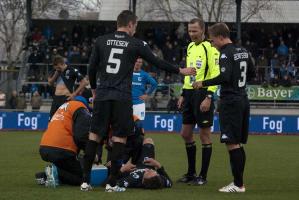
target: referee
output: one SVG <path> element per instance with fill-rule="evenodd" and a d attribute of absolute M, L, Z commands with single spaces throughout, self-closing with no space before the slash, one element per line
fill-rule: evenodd
<path fill-rule="evenodd" d="M 212 150 L 211 131 L 211 127 L 213 124 L 213 115 L 214 109 L 213 98 L 213 94 L 216 90 L 218 86 L 213 86 L 205 87 L 199 90 L 194 90 L 192 84 L 196 81 L 201 81 L 213 78 L 219 75 L 219 53 L 217 49 L 211 46 L 210 42 L 204 40 L 205 36 L 205 25 L 203 20 L 199 18 L 193 18 L 188 25 L 188 33 L 192 41 L 187 47 L 186 66 L 196 68 L 196 76 L 185 76 L 183 88 L 183 92 L 178 102 L 178 107 L 183 109 L 183 123 L 181 131 L 181 135 L 185 143 L 188 162 L 188 171 L 177 181 L 179 182 L 188 183 L 194 185 L 203 185 L 207 183 L 207 176 Z M 201 170 L 198 176 L 196 176 L 196 146 L 193 134 L 193 128 L 197 125 L 200 129 L 200 138 L 202 146 L 202 161 Z"/>

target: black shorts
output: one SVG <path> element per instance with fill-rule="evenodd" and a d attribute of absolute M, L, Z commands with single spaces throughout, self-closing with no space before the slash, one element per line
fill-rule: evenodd
<path fill-rule="evenodd" d="M 53 100 L 51 105 L 50 114 L 50 118 L 49 118 L 50 120 L 55 113 L 59 107 L 67 101 L 68 96 L 63 95 L 59 96 L 54 95 L 53 98 Z"/>
<path fill-rule="evenodd" d="M 248 136 L 249 123 L 250 107 L 249 102 L 247 97 L 241 97 L 241 99 L 235 100 L 221 100 L 220 103 L 219 113 L 220 127 L 221 134 L 220 139 L 221 143 L 234 144 L 239 144 L 241 143 L 246 144 Z"/>
<path fill-rule="evenodd" d="M 211 102 L 210 110 L 206 112 L 202 112 L 200 109 L 200 105 L 202 101 L 206 98 L 207 93 L 207 89 L 202 89 L 198 90 L 185 90 L 184 93 L 183 115 L 183 124 L 196 124 L 201 128 L 209 127 L 213 126 L 214 107 L 213 98 Z"/>
<path fill-rule="evenodd" d="M 142 146 L 142 150 L 138 160 L 137 161 L 136 165 L 141 166 L 146 166 L 146 164 L 144 164 L 144 162 L 147 158 L 151 158 L 155 159 L 155 149 L 153 144 L 145 144 Z"/>
<path fill-rule="evenodd" d="M 93 115 L 92 115 L 90 131 L 98 135 L 102 138 L 106 138 L 108 137 L 110 126 L 112 130 L 112 136 L 122 137 L 126 137 L 132 133 L 133 127 L 133 118 L 132 101 L 121 101 L 111 100 L 101 101 L 95 100 L 93 106 Z"/>

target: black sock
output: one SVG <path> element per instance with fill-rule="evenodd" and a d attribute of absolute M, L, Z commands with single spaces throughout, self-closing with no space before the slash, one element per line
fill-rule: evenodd
<path fill-rule="evenodd" d="M 188 171 L 187 173 L 188 175 L 192 175 L 196 173 L 196 165 L 195 167 L 196 163 L 196 144 L 194 141 L 190 143 L 187 143 L 185 144 L 186 148 L 188 163 Z"/>
<path fill-rule="evenodd" d="M 97 142 L 92 140 L 88 140 L 85 148 L 85 152 L 83 164 L 83 182 L 91 183 L 90 182 L 90 176 L 92 165 L 94 161 L 96 153 L 96 151 L 98 144 Z"/>
<path fill-rule="evenodd" d="M 111 164 L 110 175 L 108 180 L 108 184 L 110 184 L 113 188 L 116 184 L 116 182 L 119 175 L 120 169 L 123 163 L 123 154 L 125 150 L 125 145 L 124 143 L 114 142 L 113 145 L 111 155 Z"/>
<path fill-rule="evenodd" d="M 243 171 L 245 163 L 244 155 L 243 154 L 241 148 L 237 148 L 229 151 L 231 167 L 232 173 L 234 177 L 234 184 L 239 187 L 242 187 L 243 185 Z"/>
<path fill-rule="evenodd" d="M 242 173 L 242 178 L 243 176 L 245 167 L 246 159 L 246 155 L 245 151 L 243 147 L 240 148 L 242 153 L 242 159 L 243 157 L 242 162 L 242 169 L 241 167 Z"/>
<path fill-rule="evenodd" d="M 207 174 L 210 162 L 210 160 L 212 152 L 212 144 L 202 144 L 202 162 L 201 171 L 199 175 L 200 176 L 204 178 L 205 179 L 207 178 Z"/>

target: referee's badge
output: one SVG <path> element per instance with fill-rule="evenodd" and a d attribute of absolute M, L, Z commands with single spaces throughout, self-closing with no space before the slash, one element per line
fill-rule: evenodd
<path fill-rule="evenodd" d="M 202 64 L 202 61 L 200 60 L 196 60 L 196 66 L 197 68 L 201 68 Z"/>

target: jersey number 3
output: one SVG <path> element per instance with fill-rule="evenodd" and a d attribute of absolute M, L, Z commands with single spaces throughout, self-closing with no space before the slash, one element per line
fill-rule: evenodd
<path fill-rule="evenodd" d="M 247 62 L 245 61 L 241 61 L 240 63 L 240 67 L 241 77 L 238 82 L 238 86 L 240 87 L 244 87 L 246 83 L 247 66 Z"/>
<path fill-rule="evenodd" d="M 121 60 L 118 58 L 114 58 L 115 54 L 123 54 L 123 49 L 113 48 L 112 48 L 109 56 L 108 63 L 108 64 L 106 68 L 106 72 L 108 73 L 117 74 L 119 70 L 121 64 Z M 114 64 L 116 66 L 113 66 Z M 112 63 L 113 65 L 111 65 Z"/>

